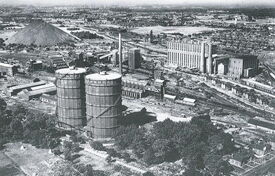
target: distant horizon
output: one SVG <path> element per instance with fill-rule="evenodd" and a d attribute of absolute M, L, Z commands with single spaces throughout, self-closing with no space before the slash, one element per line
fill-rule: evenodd
<path fill-rule="evenodd" d="M 251 0 L 248 2 L 245 0 L 233 0 L 229 1 L 225 0 L 194 0 L 191 2 L 187 0 L 172 0 L 164 2 L 160 0 L 138 0 L 140 1 L 126 0 L 48 0 L 44 1 L 38 0 L 0 0 L 0 4 L 10 6 L 10 5 L 15 6 L 25 5 L 42 6 L 73 6 L 71 5 L 80 6 L 93 6 L 97 7 L 104 6 L 108 7 L 109 6 L 118 6 L 122 7 L 133 6 L 171 6 L 169 7 L 179 5 L 181 8 L 186 7 L 217 7 L 230 8 L 251 7 L 267 7 L 274 8 L 275 6 L 274 0 L 260 0 L 262 1 L 255 0 Z"/>

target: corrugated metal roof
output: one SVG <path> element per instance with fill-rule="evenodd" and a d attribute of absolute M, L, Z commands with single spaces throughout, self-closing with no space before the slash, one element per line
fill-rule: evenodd
<path fill-rule="evenodd" d="M 31 88 L 32 91 L 40 89 L 42 89 L 50 87 L 55 87 L 55 84 L 51 83 L 43 85 L 34 87 Z"/>
<path fill-rule="evenodd" d="M 25 93 L 29 96 L 33 96 L 38 95 L 45 93 L 50 93 L 56 91 L 56 87 L 54 86 L 53 87 L 49 87 L 42 89 L 35 90 L 33 91 L 29 91 Z"/>
<path fill-rule="evenodd" d="M 31 87 L 38 86 L 46 84 L 46 82 L 44 81 L 40 81 L 38 82 L 31 82 L 33 83 L 24 84 L 16 86 L 10 87 L 9 90 L 12 91 L 19 89 L 25 89 Z"/>
<path fill-rule="evenodd" d="M 184 98 L 183 101 L 193 103 L 195 103 L 196 100 L 194 99 L 188 98 Z"/>
<path fill-rule="evenodd" d="M 175 100 L 176 98 L 176 96 L 167 94 L 164 94 L 164 98 Z"/>
<path fill-rule="evenodd" d="M 12 68 L 13 66 L 14 65 L 4 63 L 0 63 L 0 66 Z"/>

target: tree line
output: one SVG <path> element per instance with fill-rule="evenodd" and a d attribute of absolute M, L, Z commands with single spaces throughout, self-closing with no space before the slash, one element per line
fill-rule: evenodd
<path fill-rule="evenodd" d="M 228 175 L 232 171 L 232 167 L 227 161 L 223 159 L 224 155 L 233 153 L 235 150 L 234 143 L 231 135 L 225 133 L 221 130 L 217 129 L 211 122 L 209 116 L 203 117 L 194 117 L 190 123 L 178 122 L 174 122 L 168 119 L 162 122 L 158 122 L 154 124 L 152 129 L 148 130 L 143 127 L 138 127 L 134 125 L 120 127 L 114 136 L 116 145 L 122 150 L 127 149 L 132 149 L 135 155 L 142 160 L 148 165 L 159 164 L 165 162 L 172 162 L 181 159 L 187 169 L 185 173 L 187 175 Z"/>

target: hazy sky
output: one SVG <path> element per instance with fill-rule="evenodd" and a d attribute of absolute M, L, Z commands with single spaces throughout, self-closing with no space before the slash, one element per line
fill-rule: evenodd
<path fill-rule="evenodd" d="M 202 4 L 225 5 L 244 5 L 242 6 L 251 5 L 270 5 L 275 6 L 275 0 L 0 0 L 1 5 L 2 4 L 11 5 L 25 4 L 30 5 L 69 5 L 73 4 L 73 5 L 77 4 L 96 5 L 127 5 L 156 4 L 170 4 L 193 5 L 193 4 L 197 5 Z"/>

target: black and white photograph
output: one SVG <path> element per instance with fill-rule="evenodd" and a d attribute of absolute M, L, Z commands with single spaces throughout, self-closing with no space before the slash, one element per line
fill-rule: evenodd
<path fill-rule="evenodd" d="M 275 0 L 38 0 L 0 0 L 0 176 L 275 176 Z"/>

